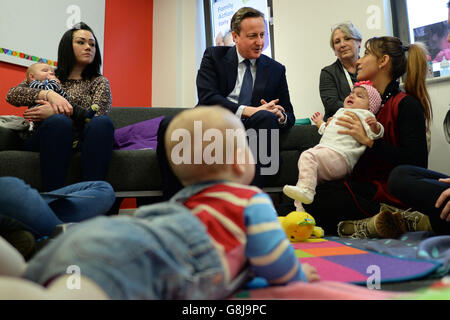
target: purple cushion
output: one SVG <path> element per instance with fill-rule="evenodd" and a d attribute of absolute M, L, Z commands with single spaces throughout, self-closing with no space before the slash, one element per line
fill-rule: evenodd
<path fill-rule="evenodd" d="M 114 138 L 115 136 L 114 149 L 117 150 L 128 150 L 151 149 L 156 149 L 157 143 L 157 133 L 160 123 L 164 119 L 164 115 L 156 118 L 140 122 L 117 129 L 115 131 Z"/>

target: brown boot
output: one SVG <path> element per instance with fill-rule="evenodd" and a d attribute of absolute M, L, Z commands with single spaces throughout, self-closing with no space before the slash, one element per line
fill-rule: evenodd
<path fill-rule="evenodd" d="M 429 218 L 428 216 L 421 213 L 417 211 L 411 211 L 411 208 L 406 210 L 401 209 L 385 204 L 381 204 L 381 210 L 387 210 L 392 212 L 393 216 L 396 221 L 396 223 L 401 225 L 404 230 L 408 232 L 421 231 L 425 231 L 433 233 Z"/>
<path fill-rule="evenodd" d="M 406 231 L 404 224 L 400 223 L 399 219 L 395 218 L 390 210 L 384 210 L 372 217 L 360 220 L 353 220 L 343 221 L 338 224 L 338 235 L 341 237 L 364 238 L 397 238 Z"/>
<path fill-rule="evenodd" d="M 433 230 L 430 223 L 429 217 L 417 211 L 411 211 L 407 210 L 402 210 L 392 213 L 396 220 L 399 220 L 405 227 L 406 231 L 410 232 L 421 231 L 425 231 L 433 233 Z"/>

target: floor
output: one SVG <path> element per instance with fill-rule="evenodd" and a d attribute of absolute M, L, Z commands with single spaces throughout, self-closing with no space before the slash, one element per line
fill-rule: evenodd
<path fill-rule="evenodd" d="M 392 291 L 401 292 L 407 292 L 429 287 L 436 282 L 437 282 L 441 279 L 435 278 L 430 279 L 428 278 L 423 279 L 408 281 L 388 283 L 381 283 L 380 290 Z M 292 200 L 288 198 L 281 193 L 268 193 L 271 197 L 275 207 L 279 215 L 283 216 L 295 210 Z"/>
<path fill-rule="evenodd" d="M 401 292 L 407 292 L 429 287 L 440 279 L 434 278 L 430 279 L 426 278 L 426 279 L 398 282 L 388 283 L 384 283 L 380 285 L 380 290 L 392 291 Z M 284 216 L 291 212 L 295 210 L 292 200 L 283 195 L 281 192 L 270 192 L 269 194 L 279 215 Z M 144 205 L 154 203 L 162 200 L 157 198 L 153 198 L 151 199 L 138 199 L 138 205 Z M 122 210 L 117 210 L 119 214 L 130 215 L 134 214 L 135 209 L 120 209 Z"/>

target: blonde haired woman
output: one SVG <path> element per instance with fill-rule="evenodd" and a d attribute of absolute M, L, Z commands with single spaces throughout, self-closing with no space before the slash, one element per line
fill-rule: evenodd
<path fill-rule="evenodd" d="M 356 80 L 357 76 L 356 63 L 359 58 L 359 54 L 361 46 L 362 37 L 360 31 L 351 22 L 337 24 L 339 25 L 333 27 L 330 38 L 330 45 L 337 59 L 334 63 L 322 69 L 320 76 L 320 96 L 325 109 L 324 121 L 334 115 L 337 110 L 343 107 L 344 100 L 350 93 L 352 87 Z"/>

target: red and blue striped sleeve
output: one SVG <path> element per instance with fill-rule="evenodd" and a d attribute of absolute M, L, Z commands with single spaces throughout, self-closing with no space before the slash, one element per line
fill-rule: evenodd
<path fill-rule="evenodd" d="M 244 216 L 247 238 L 245 253 L 256 276 L 264 278 L 271 284 L 286 284 L 295 281 L 306 281 L 306 277 L 296 256 L 293 248 L 279 222 L 276 211 L 270 198 L 266 193 L 259 193 L 252 197 L 249 204 L 244 211 Z"/>

